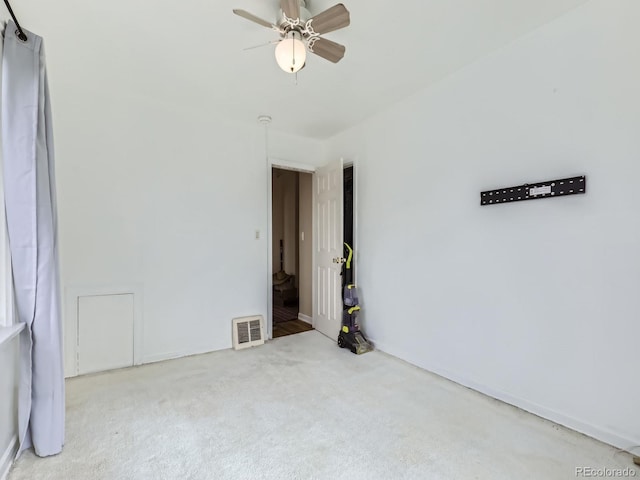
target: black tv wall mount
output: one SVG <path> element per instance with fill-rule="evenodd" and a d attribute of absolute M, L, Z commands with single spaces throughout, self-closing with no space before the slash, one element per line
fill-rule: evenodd
<path fill-rule="evenodd" d="M 580 194 L 586 193 L 586 176 L 578 176 L 569 178 L 503 188 L 481 192 L 481 206 L 499 204 L 520 201 Z"/>

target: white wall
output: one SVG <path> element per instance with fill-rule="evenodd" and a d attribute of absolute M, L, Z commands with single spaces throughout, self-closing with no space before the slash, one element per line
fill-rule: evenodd
<path fill-rule="evenodd" d="M 634 380 L 640 360 L 640 189 L 636 188 L 640 172 L 640 3 L 635 0 L 595 0 L 330 141 L 327 159 L 342 156 L 355 160 L 358 171 L 359 277 L 365 330 L 383 350 L 427 369 L 623 448 L 640 444 L 640 383 Z M 588 195 L 479 207 L 480 190 L 579 175 L 588 175 Z"/>
<path fill-rule="evenodd" d="M 297 259 L 298 251 L 297 224 L 298 192 L 298 172 L 276 169 L 274 171 L 272 204 L 273 212 L 272 221 L 273 269 L 274 273 L 280 270 L 280 240 L 283 240 L 283 270 L 287 273 L 296 276 L 297 283 L 298 265 Z"/>
<path fill-rule="evenodd" d="M 286 172 L 291 176 L 292 180 L 285 190 L 283 198 L 284 216 L 284 268 L 286 272 L 294 274 L 296 285 L 298 281 L 298 172 Z"/>
<path fill-rule="evenodd" d="M 206 100 L 199 111 L 183 111 L 177 107 L 114 95 L 107 87 L 68 84 L 70 77 L 66 72 L 50 68 L 57 150 L 57 174 L 60 226 L 62 284 L 65 291 L 86 289 L 117 290 L 122 286 L 136 285 L 142 293 L 143 351 L 141 356 L 144 362 L 231 347 L 231 318 L 253 314 L 266 314 L 268 297 L 267 276 L 267 189 L 271 178 L 266 159 L 264 128 L 252 118 L 245 124 L 212 120 Z M 322 154 L 321 143 L 270 131 L 268 154 L 296 162 L 301 151 L 310 152 L 316 162 Z M 73 333 L 72 317 L 66 316 L 66 330 Z M 67 354 L 67 374 L 74 359 Z M 256 241 L 256 229 L 263 233 Z"/>
<path fill-rule="evenodd" d="M 272 227 L 271 231 L 272 239 L 272 274 L 280 270 L 280 240 L 284 240 L 284 180 L 290 178 L 287 176 L 283 178 L 281 172 L 277 170 L 273 170 L 272 175 Z M 281 256 L 284 258 L 284 251 Z M 284 269 L 284 260 L 282 269 Z"/>
<path fill-rule="evenodd" d="M 0 366 L 2 370 L 0 377 L 0 418 L 0 479 L 2 479 L 8 470 L 13 460 L 17 447 L 17 415 L 18 407 L 17 403 L 18 387 L 18 353 L 19 337 L 15 336 L 10 340 L 4 342 L 0 342 Z"/>

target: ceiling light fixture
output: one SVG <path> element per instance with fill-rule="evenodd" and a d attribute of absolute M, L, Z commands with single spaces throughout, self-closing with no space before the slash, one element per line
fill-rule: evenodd
<path fill-rule="evenodd" d="M 286 33 L 286 37 L 277 44 L 275 51 L 276 60 L 281 69 L 288 73 L 296 73 L 304 66 L 306 59 L 306 48 L 299 31 L 292 30 Z"/>

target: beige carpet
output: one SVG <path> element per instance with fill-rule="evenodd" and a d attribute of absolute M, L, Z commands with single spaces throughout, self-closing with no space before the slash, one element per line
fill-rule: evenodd
<path fill-rule="evenodd" d="M 355 357 L 315 331 L 273 340 L 266 345 L 247 351 L 225 351 L 67 381 L 68 411 L 66 448 L 60 456 L 40 460 L 27 451 L 9 476 L 9 480 L 252 479 L 509 479 L 575 479 L 576 467 L 609 468 L 635 468 L 637 478 L 640 472 L 627 454 L 454 384 L 378 352 Z"/>

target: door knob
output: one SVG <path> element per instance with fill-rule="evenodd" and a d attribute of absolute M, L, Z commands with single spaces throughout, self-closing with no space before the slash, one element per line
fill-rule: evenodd
<path fill-rule="evenodd" d="M 333 263 L 339 264 L 343 264 L 346 263 L 346 259 L 342 257 L 337 257 L 333 259 Z"/>

